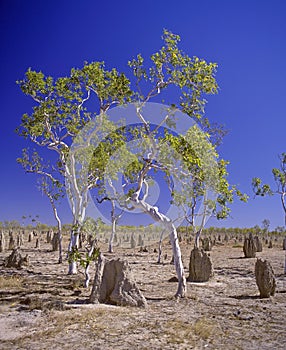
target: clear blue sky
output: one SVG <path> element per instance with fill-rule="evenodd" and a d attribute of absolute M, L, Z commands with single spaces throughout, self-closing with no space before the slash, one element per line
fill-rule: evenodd
<path fill-rule="evenodd" d="M 1 78 L 1 109 L 0 148 L 2 162 L 0 188 L 0 221 L 16 219 L 20 220 L 23 215 L 38 214 L 43 222 L 54 223 L 48 201 L 36 188 L 34 175 L 25 174 L 15 159 L 21 155 L 21 149 L 29 144 L 14 133 L 22 114 L 31 110 L 32 101 L 21 92 L 15 81 L 22 78 L 29 67 L 53 76 L 67 75 L 72 67 L 81 67 L 84 61 L 104 60 L 107 66 L 127 71 L 127 61 L 139 53 L 146 57 L 160 47 L 163 27 L 181 36 L 181 46 L 186 53 L 219 63 L 217 78 L 220 88 L 219 94 L 210 98 L 206 110 L 209 119 L 225 124 L 229 133 L 220 149 L 221 156 L 229 160 L 230 182 L 239 184 L 241 190 L 249 193 L 251 197 L 248 204 L 235 203 L 232 208 L 232 217 L 219 225 L 244 227 L 259 224 L 266 218 L 270 220 L 272 228 L 283 224 L 283 213 L 278 197 L 253 199 L 250 182 L 253 176 L 259 176 L 272 183 L 271 169 L 278 165 L 278 154 L 286 150 L 285 93 L 286 69 L 286 2 L 282 0 L 231 0 L 140 1 L 97 1 L 91 0 L 73 1 L 51 0 L 47 1 L 23 0 L 0 0 Z M 65 222 L 70 220 L 69 207 L 63 203 L 61 213 Z"/>

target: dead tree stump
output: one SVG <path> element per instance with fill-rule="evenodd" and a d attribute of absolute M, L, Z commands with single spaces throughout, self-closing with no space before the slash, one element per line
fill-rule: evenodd
<path fill-rule="evenodd" d="M 24 258 L 22 256 L 19 248 L 15 248 L 9 256 L 5 259 L 4 266 L 7 267 L 12 267 L 20 269 L 24 265 L 29 265 L 29 258 L 27 254 Z"/>
<path fill-rule="evenodd" d="M 248 238 L 245 238 L 244 242 L 243 251 L 246 258 L 255 258 L 256 254 L 256 245 L 254 240 L 252 234 L 251 235 L 250 233 Z"/>
<path fill-rule="evenodd" d="M 119 259 L 113 259 L 109 261 L 106 261 L 100 257 L 97 268 L 92 292 L 90 298 L 90 302 L 96 302 L 124 306 L 130 306 L 145 307 L 147 303 L 145 298 L 140 291 L 135 281 L 128 261 Z"/>
<path fill-rule="evenodd" d="M 188 281 L 193 282 L 205 282 L 209 280 L 213 275 L 213 268 L 211 260 L 209 256 L 204 251 L 204 250 L 198 248 L 194 248 L 191 252 L 190 258 L 189 269 L 189 274 Z"/>
<path fill-rule="evenodd" d="M 276 287 L 276 285 L 275 276 L 272 268 L 270 264 L 267 260 L 257 259 L 255 266 L 255 270 L 256 282 L 259 289 L 261 299 L 262 298 L 269 298 L 269 297 L 274 295 Z"/>

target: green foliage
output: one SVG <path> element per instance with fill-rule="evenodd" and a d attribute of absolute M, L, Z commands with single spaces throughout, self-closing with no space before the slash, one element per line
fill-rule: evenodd
<path fill-rule="evenodd" d="M 252 187 L 254 192 L 256 196 L 261 196 L 278 194 L 280 196 L 281 200 L 282 207 L 284 211 L 284 223 L 286 227 L 286 153 L 284 152 L 279 156 L 280 162 L 280 168 L 273 168 L 272 171 L 273 177 L 276 184 L 276 189 L 267 184 L 263 184 L 261 179 L 256 177 L 252 179 Z"/>
<path fill-rule="evenodd" d="M 95 115 L 88 111 L 85 102 L 90 99 L 91 92 L 96 96 L 101 110 L 106 110 L 113 104 L 122 104 L 130 101 L 133 94 L 129 87 L 130 83 L 124 74 L 119 74 L 114 68 L 110 71 L 106 70 L 102 62 L 86 63 L 82 69 L 72 69 L 69 77 L 60 77 L 54 81 L 51 77 L 45 77 L 42 72 L 35 72 L 30 69 L 27 71 L 24 79 L 17 82 L 25 94 L 30 96 L 39 104 L 33 108 L 33 114 L 24 114 L 18 132 L 22 136 L 29 137 L 34 141 L 43 146 L 48 146 L 48 142 L 54 142 L 56 147 L 60 149 L 65 146 L 60 142 L 69 137 L 74 137 L 91 119 Z"/>
<path fill-rule="evenodd" d="M 88 109 L 87 103 L 90 99 L 98 109 L 101 115 L 101 132 L 113 132 L 108 121 L 104 122 L 103 112 L 107 110 L 112 106 L 126 103 L 131 101 L 132 93 L 129 81 L 124 74 L 119 73 L 116 69 L 106 70 L 102 62 L 85 63 L 81 69 L 72 69 L 69 76 L 55 79 L 46 76 L 41 72 L 37 72 L 30 69 L 26 72 L 24 79 L 17 82 L 22 89 L 23 93 L 32 97 L 36 104 L 30 114 L 25 113 L 22 118 L 22 122 L 17 131 L 19 135 L 29 139 L 38 146 L 51 150 L 57 154 L 57 159 L 50 165 L 48 161 L 42 159 L 36 151 L 30 155 L 28 150 L 23 150 L 23 157 L 17 159 L 27 172 L 40 174 L 44 176 L 40 187 L 48 196 L 52 204 L 62 196 L 63 183 L 67 185 L 66 190 L 70 198 L 75 223 L 80 223 L 85 218 L 81 217 L 87 205 L 87 192 L 90 187 L 96 186 L 100 175 L 108 158 L 109 151 L 106 142 L 104 149 L 95 150 L 91 143 L 83 149 L 70 149 L 76 137 L 81 138 L 80 131 L 99 114 Z M 76 165 L 81 164 L 86 157 L 87 161 L 93 159 L 91 163 L 78 168 Z M 114 141 L 116 135 L 113 134 L 114 140 L 109 143 L 110 147 Z M 85 182 L 86 177 L 89 183 Z"/>
<path fill-rule="evenodd" d="M 100 253 L 100 249 L 99 247 L 95 247 L 93 250 L 91 255 L 87 252 L 84 253 L 79 251 L 76 247 L 72 247 L 72 248 L 68 255 L 68 263 L 77 262 L 84 268 L 86 268 L 92 261 L 96 261 L 98 258 Z"/>
<path fill-rule="evenodd" d="M 94 249 L 91 255 L 87 254 L 89 253 L 87 251 L 86 253 L 81 255 L 79 261 L 80 265 L 84 268 L 85 268 L 92 262 L 97 260 L 100 254 L 100 250 L 98 247 Z"/>
<path fill-rule="evenodd" d="M 90 217 L 86 217 L 84 221 L 82 226 L 80 227 L 80 231 L 88 234 L 95 238 L 98 231 L 101 228 L 102 224 L 102 223 L 97 220 L 97 221 Z"/>
<path fill-rule="evenodd" d="M 22 165 L 26 173 L 31 173 L 41 175 L 37 182 L 39 190 L 48 197 L 53 208 L 55 211 L 55 202 L 64 196 L 64 185 L 60 180 L 55 177 L 59 175 L 55 171 L 48 163 L 44 166 L 44 161 L 42 157 L 35 150 L 31 153 L 28 149 L 22 149 L 22 158 L 17 158 L 17 162 Z M 62 173 L 62 171 L 59 172 Z M 25 217 L 22 218 L 25 219 Z"/>
<path fill-rule="evenodd" d="M 205 94 L 215 94 L 218 90 L 218 86 L 215 77 L 217 67 L 217 63 L 208 63 L 203 59 L 196 57 L 190 57 L 181 50 L 178 46 L 180 39 L 178 35 L 174 34 L 165 29 L 162 37 L 164 44 L 160 50 L 154 53 L 151 57 L 152 65 L 148 68 L 144 66 L 144 58 L 139 54 L 136 59 L 129 61 L 129 66 L 133 69 L 133 73 L 137 79 L 137 86 L 139 87 L 142 80 L 150 82 L 153 86 L 145 97 L 140 87 L 137 95 L 141 100 L 146 101 L 158 94 L 163 90 L 173 85 L 178 88 L 179 94 L 179 105 L 183 112 L 197 119 L 201 119 L 204 114 L 206 101 L 203 96 Z"/>
<path fill-rule="evenodd" d="M 185 165 L 185 169 L 188 171 L 187 176 L 190 177 L 190 181 L 184 183 L 184 191 L 179 193 L 172 191 L 173 203 L 179 205 L 185 205 L 189 208 L 194 209 L 190 212 L 194 215 L 194 211 L 200 202 L 204 204 L 206 212 L 210 215 L 215 214 L 218 219 L 225 219 L 229 214 L 230 210 L 227 203 L 233 203 L 234 195 L 243 201 L 247 201 L 247 196 L 239 191 L 235 186 L 231 186 L 227 180 L 228 173 L 226 169 L 228 162 L 219 158 L 215 145 L 210 142 L 208 136 L 210 136 L 195 125 L 189 129 L 185 137 L 179 137 L 174 135 L 166 134 L 165 139 L 168 146 L 175 150 L 182 160 Z M 208 199 L 208 191 L 212 191 L 215 195 L 213 200 Z M 193 216 L 191 222 L 195 221 Z"/>
<path fill-rule="evenodd" d="M 273 193 L 273 192 L 268 184 L 262 184 L 262 180 L 261 179 L 256 177 L 252 179 L 252 184 L 253 190 L 255 194 L 255 195 L 259 196 L 272 195 Z"/>
<path fill-rule="evenodd" d="M 107 70 L 103 62 L 85 62 L 82 68 L 73 68 L 68 76 L 55 79 L 30 69 L 26 73 L 24 79 L 17 82 L 24 93 L 32 98 L 36 104 L 30 114 L 24 114 L 17 132 L 22 136 L 28 138 L 38 146 L 50 149 L 57 154 L 57 159 L 47 168 L 48 164 L 36 151 L 30 155 L 27 150 L 23 150 L 23 157 L 17 160 L 27 172 L 42 174 L 45 178 L 42 188 L 56 200 L 60 197 L 64 181 L 70 200 L 74 217 L 74 232 L 79 233 L 84 220 L 83 214 L 88 202 L 88 190 L 97 187 L 102 195 L 106 190 L 105 178 L 110 184 L 117 179 L 119 171 L 123 174 L 126 186 L 124 198 L 118 198 L 121 205 L 142 193 L 143 183 L 147 194 L 150 177 L 159 171 L 163 172 L 172 193 L 174 203 L 194 208 L 200 201 L 204 202 L 205 208 L 219 218 L 225 218 L 229 213 L 228 204 L 232 202 L 235 195 L 246 201 L 246 197 L 227 181 L 227 162 L 219 158 L 216 148 L 224 134 L 223 128 L 211 125 L 205 115 L 206 95 L 217 93 L 218 87 L 215 77 L 217 64 L 208 62 L 195 56 L 191 57 L 183 52 L 179 47 L 180 37 L 164 29 L 162 47 L 150 57 L 148 64 L 141 54 L 128 62 L 136 79 L 136 87 L 131 87 L 131 83 L 125 74 L 118 72 L 115 68 Z M 169 133 L 165 129 L 163 136 L 160 127 L 153 128 L 149 121 L 144 119 L 141 113 L 143 104 L 174 88 L 178 91 L 178 101 L 171 103 L 165 121 L 166 127 L 176 128 L 175 111 L 179 110 L 196 120 L 200 127 L 193 126 L 183 137 Z M 131 102 L 136 102 L 138 118 L 133 128 L 126 128 L 109 120 L 107 112 L 112 107 L 125 104 Z M 185 185 L 183 193 L 172 189 L 171 176 Z M 205 196 L 209 189 L 218 194 L 217 198 L 214 202 Z M 129 141 L 134 141 L 136 145 L 132 153 L 128 145 Z M 276 179 L 280 179 L 279 173 L 275 172 Z M 76 256 L 77 252 L 73 252 L 72 257 Z"/>

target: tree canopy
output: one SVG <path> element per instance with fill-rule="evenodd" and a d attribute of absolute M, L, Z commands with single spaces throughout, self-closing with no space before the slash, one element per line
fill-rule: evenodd
<path fill-rule="evenodd" d="M 170 232 L 179 282 L 178 295 L 183 295 L 185 287 L 184 275 L 174 222 L 156 207 L 147 201 L 151 179 L 159 172 L 163 172 L 174 205 L 191 209 L 200 201 L 204 208 L 203 216 L 214 214 L 219 218 L 225 218 L 229 212 L 228 204 L 232 202 L 235 195 L 246 199 L 238 190 L 227 182 L 227 162 L 219 157 L 217 146 L 225 132 L 221 127 L 209 122 L 205 115 L 206 95 L 218 93 L 218 85 L 215 78 L 217 63 L 209 63 L 195 56 L 191 57 L 179 48 L 180 37 L 164 29 L 163 38 L 163 46 L 146 61 L 140 53 L 128 63 L 134 76 L 129 78 L 126 74 L 118 72 L 115 68 L 107 70 L 103 62 L 85 62 L 82 68 L 72 69 L 69 76 L 55 79 L 30 69 L 26 72 L 25 79 L 17 81 L 23 92 L 34 100 L 36 104 L 30 114 L 24 114 L 18 130 L 19 135 L 28 138 L 39 147 L 53 151 L 56 156 L 50 169 L 58 173 L 57 179 L 66 190 L 73 215 L 73 229 L 71 238 L 70 251 L 76 252 L 78 244 L 78 235 L 85 219 L 90 190 L 97 189 L 104 193 L 109 187 L 109 197 L 117 201 L 120 206 L 129 210 L 138 208 L 162 224 Z M 120 172 L 123 179 L 120 191 L 113 186 Z M 164 99 L 164 106 L 158 113 L 158 104 Z M 70 273 L 75 273 L 75 264 L 71 264 Z M 41 163 L 43 168 L 49 157 Z M 208 197 L 210 192 L 216 195 L 212 198 Z M 132 110 L 131 114 L 127 113 L 128 108 Z"/>
<path fill-rule="evenodd" d="M 271 186 L 268 184 L 263 184 L 260 178 L 256 177 L 252 179 L 252 184 L 253 190 L 256 196 L 274 195 L 275 194 L 279 195 L 284 213 L 284 224 L 286 228 L 286 153 L 284 152 L 279 156 L 280 164 L 280 168 L 272 168 L 272 173 L 275 183 L 275 187 Z"/>

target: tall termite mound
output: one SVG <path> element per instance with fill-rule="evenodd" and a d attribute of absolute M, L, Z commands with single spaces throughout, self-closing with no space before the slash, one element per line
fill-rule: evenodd
<path fill-rule="evenodd" d="M 208 254 L 202 249 L 195 247 L 191 252 L 190 258 L 189 269 L 189 274 L 188 281 L 193 282 L 205 282 L 209 280 L 213 275 L 213 269 L 212 262 Z"/>
<path fill-rule="evenodd" d="M 256 282 L 260 293 L 260 297 L 263 298 L 269 298 L 269 297 L 274 295 L 276 287 L 275 275 L 274 274 L 272 267 L 268 261 L 267 260 L 257 259 L 255 266 L 255 270 Z"/>
<path fill-rule="evenodd" d="M 245 238 L 244 243 L 243 250 L 245 258 L 255 258 L 257 250 L 256 242 L 255 241 L 252 234 L 251 233 L 248 235 L 250 236 Z"/>
<path fill-rule="evenodd" d="M 90 298 L 90 302 L 97 303 L 95 302 L 124 306 L 132 306 L 145 307 L 147 303 L 145 298 L 139 289 L 136 283 L 128 261 L 120 259 L 114 259 L 107 261 L 100 254 L 92 291 Z"/>

